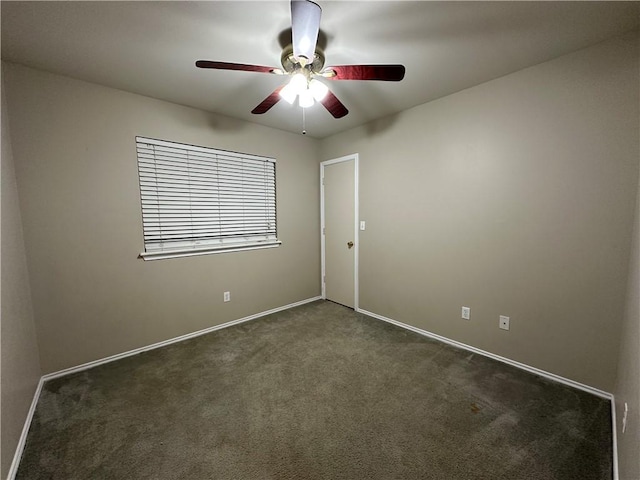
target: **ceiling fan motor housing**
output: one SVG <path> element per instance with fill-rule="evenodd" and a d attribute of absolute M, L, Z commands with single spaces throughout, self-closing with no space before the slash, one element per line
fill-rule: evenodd
<path fill-rule="evenodd" d="M 293 54 L 293 45 L 288 45 L 283 51 L 281 57 L 281 63 L 284 71 L 288 73 L 292 73 L 303 67 Z M 307 66 L 312 74 L 319 74 L 322 70 L 325 63 L 325 58 L 324 54 L 320 49 L 316 49 L 312 63 L 307 63 L 306 68 Z"/>

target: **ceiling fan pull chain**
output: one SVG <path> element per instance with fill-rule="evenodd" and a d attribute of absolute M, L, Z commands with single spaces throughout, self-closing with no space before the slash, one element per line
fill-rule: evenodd
<path fill-rule="evenodd" d="M 305 135 L 306 135 L 306 121 L 305 112 L 305 108 L 302 108 L 302 134 Z"/>

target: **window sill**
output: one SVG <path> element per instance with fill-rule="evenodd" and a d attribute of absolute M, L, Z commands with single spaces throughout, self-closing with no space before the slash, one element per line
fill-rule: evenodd
<path fill-rule="evenodd" d="M 139 257 L 146 261 L 185 257 L 234 252 L 255 250 L 262 249 L 279 247 L 281 244 L 280 240 L 267 243 L 259 243 L 243 245 L 230 245 L 226 247 L 221 247 L 217 246 L 213 247 L 174 249 L 160 250 L 140 253 Z"/>

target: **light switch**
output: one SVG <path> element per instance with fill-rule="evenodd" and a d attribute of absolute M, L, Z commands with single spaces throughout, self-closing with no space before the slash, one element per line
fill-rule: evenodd
<path fill-rule="evenodd" d="M 360 221 L 360 230 L 363 231 L 365 230 L 365 221 Z"/>

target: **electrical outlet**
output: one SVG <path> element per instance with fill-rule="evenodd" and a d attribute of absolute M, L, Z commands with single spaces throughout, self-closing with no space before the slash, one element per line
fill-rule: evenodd
<path fill-rule="evenodd" d="M 229 291 L 225 291 L 223 297 L 224 302 L 229 302 L 231 300 L 230 293 Z"/>
<path fill-rule="evenodd" d="M 461 318 L 468 320 L 470 320 L 470 307 L 462 307 L 461 316 Z"/>
<path fill-rule="evenodd" d="M 628 406 L 627 402 L 625 402 L 624 407 L 624 409 L 622 421 L 622 432 L 624 435 L 626 428 L 627 424 L 628 412 Z"/>
<path fill-rule="evenodd" d="M 510 319 L 509 317 L 500 315 L 499 318 L 499 327 L 500 329 L 509 330 L 510 326 Z"/>

